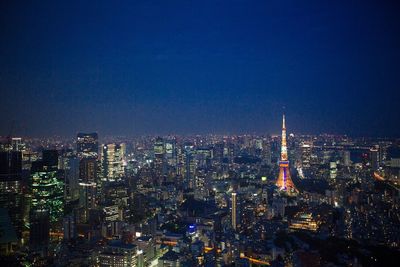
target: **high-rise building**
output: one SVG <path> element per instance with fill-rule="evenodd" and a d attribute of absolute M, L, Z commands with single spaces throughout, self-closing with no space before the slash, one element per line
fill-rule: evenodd
<path fill-rule="evenodd" d="M 159 137 L 155 140 L 154 147 L 154 153 L 155 159 L 159 159 L 161 160 L 163 159 L 165 155 L 165 150 L 163 138 Z"/>
<path fill-rule="evenodd" d="M 79 169 L 79 185 L 80 189 L 79 192 L 80 206 L 86 209 L 95 208 L 96 206 L 96 197 L 97 191 L 96 193 L 97 183 L 97 160 L 94 158 L 84 158 L 80 160 Z"/>
<path fill-rule="evenodd" d="M 84 158 L 88 157 L 93 158 L 97 158 L 98 156 L 98 134 L 96 133 L 78 133 L 77 136 L 77 152 L 79 157 Z"/>
<path fill-rule="evenodd" d="M 194 178 L 196 167 L 196 163 L 193 156 L 194 150 L 194 146 L 189 144 L 184 146 L 184 178 L 185 182 L 184 183 L 186 188 L 193 188 L 194 184 L 193 178 Z"/>
<path fill-rule="evenodd" d="M 164 181 L 164 177 L 166 173 L 167 163 L 166 165 L 166 161 L 165 146 L 164 141 L 161 137 L 157 137 L 155 141 L 153 148 L 154 156 L 154 170 L 158 181 L 156 181 L 160 184 Z"/>
<path fill-rule="evenodd" d="M 336 179 L 337 175 L 337 163 L 335 162 L 330 162 L 330 178 L 332 179 Z"/>
<path fill-rule="evenodd" d="M 217 143 L 219 144 L 215 144 L 213 150 L 213 159 L 218 162 L 222 162 L 224 157 L 224 143 Z"/>
<path fill-rule="evenodd" d="M 263 140 L 262 158 L 263 163 L 269 166 L 271 165 L 272 155 L 271 151 L 271 147 L 269 143 L 267 140 Z"/>
<path fill-rule="evenodd" d="M 20 181 L 21 179 L 22 167 L 22 156 L 21 152 L 15 151 L 1 151 L 0 154 L 0 181 Z"/>
<path fill-rule="evenodd" d="M 18 137 L 14 137 L 11 139 L 12 149 L 14 151 L 19 151 L 21 152 L 25 150 L 25 145 L 22 140 L 22 138 Z"/>
<path fill-rule="evenodd" d="M 238 214 L 237 209 L 237 194 L 236 192 L 232 192 L 231 197 L 231 219 L 232 227 L 235 231 L 237 228 L 237 218 Z"/>
<path fill-rule="evenodd" d="M 48 246 L 49 240 L 50 229 L 50 225 L 49 210 L 43 207 L 42 208 L 38 208 L 30 210 L 30 246 L 35 250 L 43 249 Z"/>
<path fill-rule="evenodd" d="M 1 232 L 0 241 L 0 255 L 2 256 L 7 255 L 11 255 L 18 247 L 18 238 L 15 231 L 15 227 L 13 226 L 7 209 L 0 207 L 0 234 Z"/>
<path fill-rule="evenodd" d="M 80 161 L 79 168 L 79 182 L 89 184 L 98 182 L 97 181 L 97 163 L 96 159 L 89 158 L 85 158 Z"/>
<path fill-rule="evenodd" d="M 195 154 L 195 159 L 197 163 L 197 167 L 202 168 L 207 168 L 211 167 L 212 150 L 210 148 L 206 147 L 200 147 L 196 149 Z"/>
<path fill-rule="evenodd" d="M 137 246 L 130 244 L 125 244 L 120 241 L 116 240 L 110 242 L 98 256 L 98 262 L 100 267 L 120 267 L 137 266 L 138 257 L 138 253 L 143 253 L 137 249 Z"/>
<path fill-rule="evenodd" d="M 79 198 L 79 169 L 80 161 L 78 157 L 71 151 L 64 151 L 60 159 L 59 165 L 62 177 L 63 175 L 64 185 L 64 197 L 67 202 L 73 202 Z"/>
<path fill-rule="evenodd" d="M 45 208 L 49 213 L 50 222 L 57 222 L 62 218 L 64 210 L 64 181 L 58 177 L 58 167 L 57 169 L 58 162 L 54 161 L 55 152 L 43 152 L 43 160 L 35 162 L 32 166 L 31 177 L 31 190 L 32 194 L 31 205 L 31 210 L 41 210 Z"/>
<path fill-rule="evenodd" d="M 96 196 L 97 192 L 97 177 L 100 170 L 103 174 L 103 170 L 98 168 L 98 156 L 99 152 L 98 135 L 97 133 L 77 133 L 77 154 L 79 158 L 79 177 L 78 181 L 79 189 L 79 207 L 82 209 L 79 217 L 79 221 L 87 222 L 89 218 L 89 210 L 96 207 L 97 200 Z M 108 170 L 114 170 L 113 161 L 106 161 L 107 171 L 106 175 L 108 175 Z M 112 154 L 113 158 L 114 161 L 114 154 Z"/>
<path fill-rule="evenodd" d="M 21 152 L 8 150 L 9 151 L 1 151 L 0 154 L 0 207 L 7 209 L 13 226 L 16 232 L 18 237 L 20 237 L 23 229 L 24 203 L 23 189 L 22 182 L 22 156 Z"/>
<path fill-rule="evenodd" d="M 204 200 L 209 196 L 209 192 L 210 184 L 209 180 L 207 176 L 207 172 L 206 174 L 203 169 L 200 169 L 196 174 L 194 178 L 194 198 L 200 200 Z"/>
<path fill-rule="evenodd" d="M 372 170 L 376 170 L 378 169 L 380 164 L 379 153 L 379 146 L 378 146 L 370 149 L 370 158 L 371 168 Z"/>
<path fill-rule="evenodd" d="M 165 143 L 165 156 L 169 164 L 175 166 L 176 164 L 177 157 L 176 150 L 176 140 L 174 139 L 172 140 L 167 140 Z"/>
<path fill-rule="evenodd" d="M 346 150 L 344 151 L 343 152 L 343 160 L 342 158 L 343 165 L 347 167 L 351 165 L 351 159 L 350 155 L 351 157 L 350 151 Z"/>
<path fill-rule="evenodd" d="M 59 158 L 58 160 L 59 154 L 57 150 L 43 150 L 42 153 L 42 157 L 43 167 L 47 170 L 57 170 L 58 168 Z"/>
<path fill-rule="evenodd" d="M 68 241 L 76 238 L 77 237 L 76 224 L 75 219 L 73 215 L 69 215 L 63 218 L 63 238 Z"/>
<path fill-rule="evenodd" d="M 311 167 L 312 148 L 312 142 L 308 142 L 306 141 L 301 144 L 301 164 L 302 168 L 307 169 Z"/>
<path fill-rule="evenodd" d="M 280 190 L 285 192 L 289 194 L 293 194 L 297 192 L 298 191 L 295 186 L 291 178 L 289 166 L 288 153 L 287 149 L 286 134 L 285 115 L 283 115 L 282 130 L 281 156 L 279 164 L 279 174 L 278 178 L 276 182 L 276 185 Z"/>
<path fill-rule="evenodd" d="M 124 143 L 119 144 L 115 144 L 111 143 L 113 144 L 108 144 L 102 145 L 101 154 L 101 166 L 102 176 L 103 180 L 114 181 L 118 180 L 123 178 L 125 174 L 125 170 L 124 167 L 126 159 L 126 147 Z"/>

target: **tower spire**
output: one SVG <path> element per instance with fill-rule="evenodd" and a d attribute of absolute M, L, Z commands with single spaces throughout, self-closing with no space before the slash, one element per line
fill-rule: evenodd
<path fill-rule="evenodd" d="M 283 114 L 282 125 L 282 129 L 281 158 L 279 163 L 279 167 L 280 169 L 278 178 L 276 182 L 276 186 L 281 190 L 289 193 L 290 194 L 298 191 L 294 185 L 290 175 L 289 162 L 288 157 L 287 146 L 287 142 L 285 114 Z"/>
<path fill-rule="evenodd" d="M 286 161 L 288 160 L 287 151 L 286 131 L 285 114 L 283 114 L 282 127 L 282 135 L 281 152 L 281 161 Z"/>

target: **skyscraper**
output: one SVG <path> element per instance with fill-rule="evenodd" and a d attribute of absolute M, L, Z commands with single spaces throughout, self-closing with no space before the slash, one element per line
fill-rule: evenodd
<path fill-rule="evenodd" d="M 30 243 L 31 247 L 35 250 L 45 250 L 48 245 L 49 241 L 50 223 L 49 214 L 49 210 L 43 207 L 41 208 L 35 208 L 30 211 Z"/>
<path fill-rule="evenodd" d="M 379 161 L 380 163 L 379 156 L 379 146 L 377 146 L 370 149 L 370 161 L 372 170 L 376 170 L 379 169 Z"/>
<path fill-rule="evenodd" d="M 165 142 L 165 155 L 167 160 L 170 165 L 176 165 L 176 140 L 174 139 L 170 139 Z"/>
<path fill-rule="evenodd" d="M 154 152 L 154 168 L 156 175 L 158 179 L 158 183 L 162 183 L 164 179 L 164 176 L 166 172 L 166 164 L 165 149 L 165 145 L 164 140 L 160 137 L 158 137 L 155 141 L 153 148 Z"/>
<path fill-rule="evenodd" d="M 110 144 L 102 145 L 101 154 L 101 163 L 102 175 L 104 180 L 113 181 L 121 179 L 125 173 L 124 166 L 126 150 L 126 147 L 124 143 L 119 144 Z"/>
<path fill-rule="evenodd" d="M 343 150 L 342 159 L 343 165 L 347 167 L 351 165 L 350 151 L 346 150 L 344 152 Z"/>
<path fill-rule="evenodd" d="M 43 150 L 42 153 L 42 158 L 43 166 L 48 170 L 58 170 L 58 165 L 59 159 L 58 161 L 59 154 L 57 150 Z"/>
<path fill-rule="evenodd" d="M 58 161 L 54 151 L 43 151 L 43 160 L 34 162 L 32 166 L 31 179 L 32 198 L 31 203 L 31 210 L 41 210 L 46 209 L 49 213 L 49 218 L 52 223 L 56 222 L 62 218 L 64 211 L 64 185 L 63 180 L 59 178 L 57 164 L 58 166 Z"/>
<path fill-rule="evenodd" d="M 78 133 L 77 136 L 77 152 L 79 157 L 84 158 L 84 157 L 97 158 L 98 156 L 98 134 L 96 133 Z"/>
<path fill-rule="evenodd" d="M 25 149 L 25 145 L 22 140 L 22 138 L 18 137 L 13 137 L 11 140 L 12 150 L 15 151 L 23 151 Z"/>
<path fill-rule="evenodd" d="M 21 152 L 17 151 L 10 151 L 1 151 L 0 154 L 0 207 L 6 208 L 10 216 L 13 225 L 15 229 L 18 236 L 20 237 L 23 229 L 23 203 L 24 199 L 23 195 L 22 176 L 22 156 Z"/>
<path fill-rule="evenodd" d="M 237 194 L 236 192 L 232 192 L 231 215 L 231 219 L 232 227 L 235 231 L 237 228 Z"/>
<path fill-rule="evenodd" d="M 196 167 L 196 163 L 194 160 L 193 156 L 194 150 L 194 146 L 190 144 L 186 144 L 185 146 L 184 144 L 184 164 L 185 168 L 184 169 L 184 173 L 185 187 L 188 188 L 193 188 L 193 182 L 192 180 L 195 174 Z"/>
<path fill-rule="evenodd" d="M 75 222 L 74 216 L 72 215 L 68 215 L 63 218 L 63 231 L 64 235 L 62 236 L 65 238 L 63 239 L 68 241 L 77 237 L 76 227 Z"/>
<path fill-rule="evenodd" d="M 79 166 L 79 172 L 80 202 L 80 206 L 86 209 L 95 208 L 96 204 L 96 198 L 97 176 L 97 160 L 93 158 L 85 158 L 81 160 Z"/>
<path fill-rule="evenodd" d="M 290 194 L 296 193 L 298 191 L 292 181 L 290 173 L 288 155 L 287 147 L 286 134 L 285 115 L 283 115 L 282 131 L 281 156 L 279 164 L 279 169 L 280 167 L 278 178 L 276 182 L 276 185 L 280 190 Z"/>
<path fill-rule="evenodd" d="M 60 158 L 59 167 L 60 167 L 61 175 L 63 178 L 65 187 L 64 190 L 64 195 L 66 202 L 73 202 L 79 198 L 79 183 L 78 185 L 80 159 L 79 159 L 72 150 L 63 151 L 63 152 Z"/>
<path fill-rule="evenodd" d="M 86 222 L 88 219 L 89 210 L 96 207 L 97 182 L 98 166 L 98 155 L 99 151 L 98 138 L 98 133 L 77 133 L 77 153 L 79 160 L 79 207 L 82 208 L 81 219 Z"/>
<path fill-rule="evenodd" d="M 165 151 L 164 140 L 160 137 L 159 137 L 155 140 L 154 147 L 154 155 L 156 159 L 158 159 L 163 160 L 165 155 Z"/>
<path fill-rule="evenodd" d="M 311 167 L 311 163 L 312 151 L 313 143 L 310 141 L 303 141 L 301 145 L 301 165 L 303 169 L 308 169 Z"/>

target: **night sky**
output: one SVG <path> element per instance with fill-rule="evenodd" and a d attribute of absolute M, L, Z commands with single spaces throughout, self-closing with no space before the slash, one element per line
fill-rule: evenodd
<path fill-rule="evenodd" d="M 0 4 L 0 134 L 7 135 L 14 124 L 14 134 L 39 136 L 62 135 L 71 137 L 79 131 L 96 131 L 101 135 L 181 134 L 208 133 L 278 133 L 281 121 L 282 107 L 286 107 L 288 131 L 298 133 L 331 133 L 374 136 L 400 136 L 400 5 L 393 1 L 254 1 L 248 0 L 232 1 L 172 1 L 22 1 L 2 0 Z"/>

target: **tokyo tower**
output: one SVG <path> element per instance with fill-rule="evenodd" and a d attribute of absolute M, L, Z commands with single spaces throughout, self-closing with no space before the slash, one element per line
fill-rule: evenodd
<path fill-rule="evenodd" d="M 291 178 L 289 166 L 288 154 L 287 150 L 286 131 L 285 119 L 285 115 L 283 115 L 282 135 L 281 152 L 281 157 L 279 163 L 279 174 L 278 178 L 276 182 L 276 185 L 280 190 L 285 192 L 289 194 L 293 194 L 298 192 L 298 191 L 293 182 Z"/>

